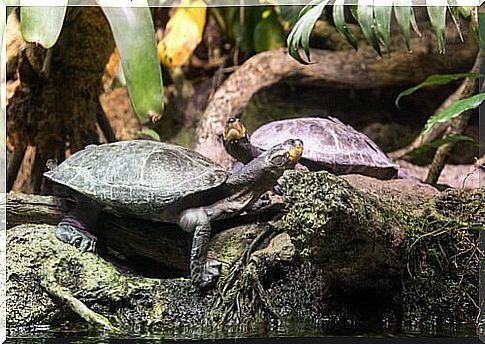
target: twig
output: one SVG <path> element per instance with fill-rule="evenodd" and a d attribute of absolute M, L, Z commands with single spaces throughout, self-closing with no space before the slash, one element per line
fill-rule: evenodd
<path fill-rule="evenodd" d="M 100 103 L 98 99 L 97 105 L 97 109 L 96 114 L 97 121 L 105 137 L 108 142 L 115 142 L 118 140 L 117 139 L 110 124 L 105 112 Z"/>

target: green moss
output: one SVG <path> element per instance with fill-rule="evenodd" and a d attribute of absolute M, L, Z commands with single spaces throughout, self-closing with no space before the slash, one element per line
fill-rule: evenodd
<path fill-rule="evenodd" d="M 418 218 L 406 217 L 406 248 L 408 265 L 403 280 L 404 311 L 409 322 L 418 319 L 434 319 L 438 322 L 456 324 L 462 322 L 472 323 L 478 311 L 479 265 L 480 260 L 479 241 L 479 231 L 485 229 L 484 218 L 485 189 L 472 192 L 452 190 L 443 193 L 428 205 L 424 215 Z"/>
<path fill-rule="evenodd" d="M 484 228 L 485 214 L 485 193 L 483 189 L 472 192 L 452 190 L 439 194 L 436 198 L 424 205 L 422 211 L 415 212 L 392 200 L 386 201 L 358 192 L 342 179 L 325 172 L 310 173 L 290 172 L 285 175 L 284 193 L 287 201 L 286 212 L 279 226 L 290 234 L 300 256 L 324 270 L 330 302 L 334 300 L 341 304 L 348 303 L 363 310 L 374 310 L 379 302 L 383 308 L 394 303 L 398 312 L 402 311 L 406 321 L 437 319 L 441 321 L 455 324 L 462 321 L 473 322 L 478 311 L 479 233 Z M 366 304 L 366 298 L 374 301 Z"/>

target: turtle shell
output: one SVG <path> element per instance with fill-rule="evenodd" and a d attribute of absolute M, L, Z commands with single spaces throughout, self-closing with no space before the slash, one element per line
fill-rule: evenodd
<path fill-rule="evenodd" d="M 225 169 L 195 151 L 171 144 L 145 140 L 133 140 L 100 145 L 92 145 L 74 154 L 54 169 L 44 174 L 48 179 L 74 190 L 123 215 L 127 214 L 154 220 L 167 221 L 162 210 L 168 206 L 176 203 L 183 198 L 214 188 L 224 183 L 227 178 L 227 173 Z"/>
<path fill-rule="evenodd" d="M 335 118 L 329 117 L 325 118 L 311 117 L 306 117 L 270 122 L 260 127 L 251 135 L 250 140 L 253 146 L 266 150 L 278 143 L 290 138 L 301 139 L 305 145 L 301 163 L 313 170 L 324 169 L 336 174 L 357 173 L 383 179 L 391 178 L 396 175 L 398 168 L 389 158 L 370 138 Z"/>

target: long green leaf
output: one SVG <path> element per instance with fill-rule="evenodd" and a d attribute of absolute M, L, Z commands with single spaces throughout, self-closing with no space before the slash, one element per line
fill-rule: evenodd
<path fill-rule="evenodd" d="M 422 132 L 423 135 L 429 132 L 435 124 L 445 122 L 460 115 L 464 112 L 478 107 L 485 99 L 485 93 L 480 93 L 468 98 L 462 99 L 453 103 L 438 114 L 429 118 Z"/>
<path fill-rule="evenodd" d="M 142 6 L 147 6 L 146 0 L 133 0 L 132 3 L 139 7 L 110 7 L 114 2 L 107 0 L 97 0 L 107 18 L 112 30 L 115 41 L 120 53 L 122 67 L 133 108 L 139 119 L 143 123 L 150 119 L 159 117 L 163 110 L 163 91 L 161 71 L 159 65 L 153 24 L 149 8 Z"/>
<path fill-rule="evenodd" d="M 379 55 L 381 55 L 380 47 L 378 39 L 376 35 L 376 30 L 375 26 L 373 6 L 366 4 L 369 2 L 366 0 L 358 0 L 357 12 L 358 22 L 361 28 L 364 35 L 368 41 Z"/>
<path fill-rule="evenodd" d="M 333 16 L 334 24 L 337 30 L 356 51 L 357 49 L 357 42 L 355 38 L 349 30 L 346 24 L 344 10 L 344 6 L 345 0 L 336 0 L 333 7 Z"/>
<path fill-rule="evenodd" d="M 436 149 L 445 144 L 449 143 L 466 142 L 473 143 L 476 141 L 472 138 L 467 136 L 461 135 L 455 135 L 440 139 L 438 139 L 428 144 L 424 144 L 416 148 L 405 154 L 405 156 L 412 157 L 418 157 Z"/>
<path fill-rule="evenodd" d="M 394 12 L 397 23 L 399 28 L 405 39 L 405 43 L 408 50 L 410 50 L 409 42 L 410 40 L 410 32 L 411 10 L 412 0 L 394 0 Z"/>
<path fill-rule="evenodd" d="M 459 14 L 459 9 L 457 6 L 457 1 L 455 0 L 448 0 L 449 4 L 448 9 L 449 9 L 450 15 L 459 35 L 461 41 L 463 42 L 464 40 L 460 26 L 459 20 L 460 12 Z"/>
<path fill-rule="evenodd" d="M 392 6 L 376 6 L 374 3 L 374 15 L 376 28 L 376 32 L 382 40 L 386 49 L 389 49 L 391 42 L 391 35 L 390 26 L 391 22 Z"/>
<path fill-rule="evenodd" d="M 25 41 L 39 44 L 47 49 L 52 47 L 56 42 L 60 34 L 63 24 L 67 8 L 67 0 L 60 1 L 60 6 L 40 7 L 21 6 L 24 1 L 20 0 L 21 33 Z"/>
<path fill-rule="evenodd" d="M 287 39 L 287 44 L 290 56 L 291 56 L 299 62 L 303 64 L 309 64 L 310 58 L 310 48 L 309 44 L 311 32 L 316 22 L 321 15 L 324 8 L 327 4 L 329 0 L 322 0 L 319 4 L 310 9 L 305 12 L 302 10 L 303 14 L 292 29 Z M 300 49 L 301 47 L 304 51 L 308 61 L 303 59 L 300 54 Z"/>
<path fill-rule="evenodd" d="M 434 86 L 444 85 L 454 81 L 468 77 L 473 79 L 478 78 L 484 76 L 483 74 L 475 73 L 459 73 L 455 74 L 438 74 L 430 76 L 421 83 L 416 86 L 407 89 L 401 92 L 396 99 L 395 103 L 397 107 L 399 102 L 402 97 L 411 95 L 418 90 L 425 87 Z"/>
<path fill-rule="evenodd" d="M 422 35 L 417 24 L 416 18 L 415 16 L 414 9 L 415 8 L 411 7 L 411 24 L 413 28 L 413 29 L 419 37 L 422 37 Z"/>
<path fill-rule="evenodd" d="M 437 37 L 438 42 L 438 46 L 440 53 L 445 53 L 445 42 L 444 44 L 445 36 L 446 14 L 446 3 L 442 6 L 436 6 L 428 5 L 427 10 L 429 18 Z"/>

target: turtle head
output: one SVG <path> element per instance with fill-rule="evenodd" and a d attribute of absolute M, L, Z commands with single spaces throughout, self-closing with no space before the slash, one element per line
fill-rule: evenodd
<path fill-rule="evenodd" d="M 298 139 L 288 139 L 282 143 L 274 146 L 262 155 L 261 157 L 266 168 L 278 170 L 282 170 L 294 167 L 301 157 L 303 152 L 303 142 Z"/>
<path fill-rule="evenodd" d="M 227 120 L 226 125 L 223 132 L 223 138 L 224 142 L 231 142 L 240 140 L 246 137 L 246 129 L 242 123 L 240 122 L 239 118 L 233 117 L 232 117 Z"/>

